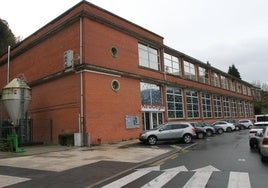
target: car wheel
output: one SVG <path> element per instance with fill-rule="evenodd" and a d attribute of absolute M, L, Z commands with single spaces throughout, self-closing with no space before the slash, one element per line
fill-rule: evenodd
<path fill-rule="evenodd" d="M 197 134 L 197 138 L 199 139 L 203 139 L 204 137 L 204 133 L 200 132 L 198 133 Z"/>
<path fill-rule="evenodd" d="M 254 140 L 250 140 L 249 144 L 251 149 L 259 148 L 258 147 L 258 143 Z"/>
<path fill-rule="evenodd" d="M 189 134 L 185 134 L 183 137 L 183 139 L 184 143 L 188 144 L 189 143 L 192 141 L 192 136 Z"/>
<path fill-rule="evenodd" d="M 211 130 L 206 130 L 206 136 L 210 137 L 211 135 L 212 137 L 212 133 L 213 134 Z"/>
<path fill-rule="evenodd" d="M 251 129 L 252 126 L 250 126 L 252 125 L 248 126 L 248 129 Z"/>
<path fill-rule="evenodd" d="M 227 132 L 231 132 L 232 130 L 229 126 L 226 130 Z M 239 130 L 239 128 L 236 128 L 236 130 Z"/>
<path fill-rule="evenodd" d="M 223 129 L 218 129 L 217 132 L 218 134 L 222 134 L 224 132 Z"/>
<path fill-rule="evenodd" d="M 262 155 L 261 156 L 261 161 L 263 162 L 267 162 L 268 158 L 268 157 L 266 157 Z"/>
<path fill-rule="evenodd" d="M 147 139 L 147 143 L 151 145 L 155 145 L 157 141 L 157 138 L 154 136 L 149 136 Z"/>
<path fill-rule="evenodd" d="M 245 129 L 244 125 L 241 125 L 240 128 L 240 130 L 244 130 Z"/>

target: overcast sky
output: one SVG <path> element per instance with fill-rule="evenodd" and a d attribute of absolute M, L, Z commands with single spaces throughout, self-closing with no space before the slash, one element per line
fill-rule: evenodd
<path fill-rule="evenodd" d="M 258 81 L 259 82 L 268 84 L 268 0 L 87 0 L 90 2 L 132 22 L 157 34 L 164 37 L 164 44 L 199 60 L 205 63 L 209 61 L 211 65 L 227 73 L 229 68 L 233 63 L 236 66 L 243 80 L 250 83 Z M 24 39 L 61 14 L 81 1 L 79 0 L 7 0 L 1 2 L 0 9 L 0 18 L 6 20 L 15 36 L 20 36 Z"/>

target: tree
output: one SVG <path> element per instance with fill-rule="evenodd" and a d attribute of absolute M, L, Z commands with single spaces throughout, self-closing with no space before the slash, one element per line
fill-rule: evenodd
<path fill-rule="evenodd" d="M 240 74 L 238 70 L 233 63 L 232 66 L 229 66 L 228 74 L 229 74 L 239 79 L 241 79 Z"/>
<path fill-rule="evenodd" d="M 8 24 L 7 21 L 0 19 L 0 56 L 4 54 L 7 50 L 9 45 L 10 46 L 14 46 L 17 42 L 17 40 L 16 38 L 10 29 Z"/>

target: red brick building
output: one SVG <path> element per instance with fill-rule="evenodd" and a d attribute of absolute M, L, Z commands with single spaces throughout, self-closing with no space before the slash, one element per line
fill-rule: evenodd
<path fill-rule="evenodd" d="M 32 100 L 27 114 L 33 121 L 33 141 L 39 141 L 53 143 L 59 143 L 59 135 L 79 133 L 84 137 L 83 143 L 97 143 L 99 137 L 103 143 L 125 139 L 136 138 L 143 129 L 150 129 L 163 122 L 176 120 L 181 121 L 205 121 L 210 122 L 218 119 L 229 118 L 244 118 L 253 117 L 253 98 L 251 92 L 251 84 L 235 78 L 209 65 L 169 47 L 164 45 L 162 37 L 90 3 L 82 1 L 40 29 L 11 49 L 10 56 L 10 79 L 23 75 L 32 90 Z M 8 54 L 3 54 L 0 58 L 0 90 L 7 84 Z M 1 119 L 7 119 L 5 110 L 1 104 Z"/>

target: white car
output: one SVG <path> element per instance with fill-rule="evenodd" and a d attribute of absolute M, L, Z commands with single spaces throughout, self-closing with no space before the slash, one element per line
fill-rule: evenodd
<path fill-rule="evenodd" d="M 240 121 L 239 119 L 239 124 L 244 126 L 244 128 L 250 129 L 253 125 L 252 121 L 248 119 L 241 119 Z"/>
<path fill-rule="evenodd" d="M 268 159 L 268 128 L 267 126 L 265 127 L 261 130 L 263 131 L 257 134 L 259 143 L 259 153 L 260 151 L 262 161 L 266 161 L 264 160 Z"/>
<path fill-rule="evenodd" d="M 252 127 L 249 132 L 249 144 L 251 149 L 256 148 L 258 148 L 259 144 L 259 139 L 258 135 L 263 132 L 263 128 L 268 126 L 268 122 L 256 122 Z"/>
<path fill-rule="evenodd" d="M 230 132 L 235 130 L 236 129 L 234 124 L 226 122 L 227 121 L 217 121 L 211 124 L 211 126 L 215 128 L 215 129 L 218 134 L 222 134 L 224 132 Z"/>

